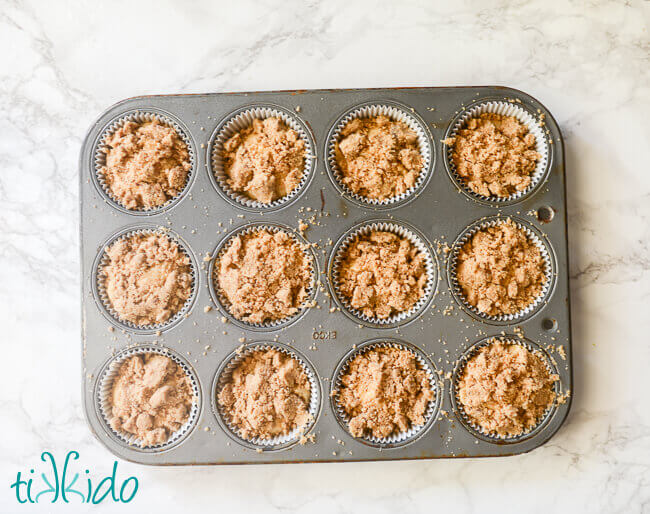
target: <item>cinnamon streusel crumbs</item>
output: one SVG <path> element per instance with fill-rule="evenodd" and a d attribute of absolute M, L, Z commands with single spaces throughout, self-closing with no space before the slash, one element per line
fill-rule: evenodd
<path fill-rule="evenodd" d="M 368 118 L 356 118 L 347 123 L 341 132 L 341 137 L 335 147 L 336 162 L 341 171 L 343 183 L 353 192 L 370 199 L 384 200 L 400 195 L 415 185 L 423 166 L 423 158 L 419 151 L 417 134 L 403 122 L 393 121 L 385 115 Z"/>
<path fill-rule="evenodd" d="M 381 348 L 375 348 L 356 356 L 349 364 L 345 373 L 341 378 L 341 385 L 335 393 L 339 404 L 349 418 L 350 433 L 355 437 L 370 435 L 377 438 L 385 438 L 424 423 L 429 402 L 434 400 L 435 395 L 431 387 L 428 375 L 411 351 L 395 348 Z"/>
<path fill-rule="evenodd" d="M 550 374 L 542 358 L 521 345 L 508 343 L 495 338 L 491 344 L 483 347 L 468 361 L 458 384 L 458 398 L 463 409 L 471 421 L 479 426 L 487 433 L 511 437 L 519 435 L 533 428 L 555 400 L 554 382 L 559 380 L 559 376 Z"/>
<path fill-rule="evenodd" d="M 112 413 L 109 423 L 114 430 L 126 432 L 137 436 L 142 442 L 143 447 L 162 444 L 188 420 L 194 398 L 190 379 L 182 368 L 168 357 L 152 353 L 148 353 L 128 358 L 121 364 L 113 383 L 109 399 Z"/>
<path fill-rule="evenodd" d="M 106 162 L 99 172 L 103 178 L 113 196 L 128 209 L 149 209 L 161 206 L 181 192 L 185 186 L 191 166 L 190 155 L 186 143 L 173 127 L 154 119 L 143 123 L 128 121 L 106 139 L 106 144 L 102 149 L 106 156 Z"/>
<path fill-rule="evenodd" d="M 307 299 L 312 280 L 312 262 L 305 249 L 283 230 L 273 233 L 265 228 L 251 233 L 236 236 L 224 254 L 217 263 L 215 274 L 216 284 L 227 301 L 231 314 L 238 319 L 253 323 L 260 323 L 287 318 L 297 313 L 304 305 Z"/>
<path fill-rule="evenodd" d="M 189 259 L 176 243 L 166 236 L 159 234 L 135 234 L 128 237 L 119 239 L 106 249 L 108 262 L 101 271 L 107 296 L 113 309 L 121 320 L 128 321 L 140 326 L 165 322 L 179 311 L 191 295 L 192 287 L 191 269 Z"/>
<path fill-rule="evenodd" d="M 479 230 L 463 245 L 458 254 L 456 273 L 458 283 L 467 302 L 483 313 L 492 316 L 514 314 L 529 306 L 539 297 L 547 280 L 544 261 L 539 248 L 512 220 L 508 219 L 499 224 Z"/>
<path fill-rule="evenodd" d="M 428 278 L 425 265 L 425 256 L 407 239 L 387 231 L 373 231 L 368 234 L 358 236 L 344 251 L 339 267 L 338 286 L 340 291 L 353 307 L 369 317 L 384 319 L 401 312 L 410 310 L 424 294 Z"/>
<path fill-rule="evenodd" d="M 542 156 L 535 150 L 535 137 L 524 124 L 513 117 L 490 113 L 483 113 L 479 117 L 470 119 L 464 127 L 460 129 L 455 137 L 443 142 L 452 146 L 452 161 L 458 174 L 472 191 L 483 196 L 507 197 L 517 192 L 525 190 L 531 183 L 531 176 Z"/>
<path fill-rule="evenodd" d="M 224 164 L 228 185 L 234 190 L 262 203 L 270 203 L 289 194 L 301 183 L 305 165 L 305 143 L 296 131 L 289 128 L 280 118 L 273 117 L 262 120 L 255 119 L 252 126 L 242 129 L 224 143 Z"/>
<path fill-rule="evenodd" d="M 230 423 L 237 428 L 242 437 L 267 439 L 288 434 L 295 429 L 306 425 L 310 420 L 309 406 L 311 391 L 309 380 L 301 364 L 291 356 L 274 349 L 254 351 L 244 357 L 232 372 L 230 379 L 218 394 L 218 402 L 225 411 Z"/>

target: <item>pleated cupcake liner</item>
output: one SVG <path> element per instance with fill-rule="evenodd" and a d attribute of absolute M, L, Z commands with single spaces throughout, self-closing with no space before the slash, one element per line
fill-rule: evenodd
<path fill-rule="evenodd" d="M 529 132 L 535 136 L 535 150 L 541 155 L 532 174 L 530 175 L 531 181 L 528 187 L 507 197 L 489 196 L 480 195 L 472 190 L 458 173 L 452 160 L 453 145 L 444 145 L 443 152 L 446 166 L 451 177 L 458 187 L 468 196 L 483 203 L 498 207 L 518 202 L 527 197 L 536 190 L 545 177 L 550 167 L 551 155 L 551 149 L 542 125 L 535 116 L 519 104 L 505 101 L 481 101 L 481 102 L 468 107 L 453 121 L 445 135 L 445 139 L 455 138 L 460 130 L 466 126 L 470 119 L 477 118 L 486 113 L 490 113 L 513 117 L 528 128 Z"/>
<path fill-rule="evenodd" d="M 95 184 L 106 201 L 118 209 L 133 215 L 152 215 L 161 213 L 177 203 L 187 192 L 196 172 L 196 159 L 193 145 L 187 131 L 169 115 L 156 111 L 138 110 L 120 116 L 109 123 L 99 136 L 93 152 L 93 163 Z M 173 128 L 185 143 L 188 151 L 191 166 L 183 190 L 160 206 L 149 208 L 144 207 L 133 209 L 127 208 L 113 193 L 103 177 L 102 169 L 106 163 L 106 154 L 104 150 L 107 146 L 107 139 L 126 123 L 132 121 L 140 124 L 154 121 L 155 120 Z"/>
<path fill-rule="evenodd" d="M 426 373 L 432 390 L 435 398 L 429 402 L 425 415 L 425 421 L 417 425 L 413 425 L 407 430 L 394 433 L 387 437 L 381 438 L 366 434 L 355 438 L 371 446 L 382 448 L 394 448 L 401 447 L 414 441 L 426 432 L 433 424 L 437 418 L 442 401 L 442 385 L 439 381 L 435 367 L 422 351 L 413 346 L 402 341 L 389 338 L 368 341 L 359 345 L 342 360 L 336 369 L 332 383 L 332 393 L 331 397 L 332 409 L 340 425 L 349 433 L 350 418 L 339 402 L 339 392 L 342 386 L 342 379 L 347 372 L 350 364 L 356 357 L 380 348 L 394 348 L 407 351 L 414 355 L 418 363 Z"/>
<path fill-rule="evenodd" d="M 248 344 L 228 356 L 215 376 L 212 391 L 212 407 L 215 415 L 222 426 L 237 442 L 249 448 L 269 451 L 285 449 L 300 441 L 301 437 L 309 432 L 315 424 L 319 413 L 321 401 L 321 391 L 315 370 L 305 357 L 291 347 L 275 342 L 257 342 Z M 238 427 L 232 423 L 228 413 L 218 400 L 218 396 L 221 391 L 231 380 L 232 374 L 239 364 L 248 356 L 257 351 L 276 350 L 292 358 L 298 362 L 305 373 L 310 383 L 309 420 L 304 426 L 297 427 L 290 432 L 270 438 L 252 437 L 244 437 Z"/>
<path fill-rule="evenodd" d="M 299 197 L 305 190 L 314 172 L 316 165 L 316 150 L 308 128 L 294 113 L 278 106 L 261 105 L 239 110 L 228 116 L 216 130 L 210 142 L 208 160 L 210 164 L 210 175 L 214 186 L 225 195 L 225 198 L 235 205 L 257 211 L 265 211 L 274 210 L 288 204 Z M 228 183 L 228 177 L 225 170 L 223 157 L 224 151 L 224 144 L 237 133 L 251 126 L 256 119 L 262 120 L 274 117 L 279 118 L 291 129 L 297 132 L 300 138 L 305 144 L 305 156 L 303 173 L 299 185 L 286 195 L 269 203 L 263 203 L 250 198 L 243 193 L 233 190 Z"/>
<path fill-rule="evenodd" d="M 487 441 L 497 443 L 517 443 L 533 436 L 544 428 L 550 420 L 557 409 L 557 399 L 561 392 L 561 384 L 559 380 L 555 381 L 553 389 L 555 394 L 555 399 L 549 405 L 545 412 L 540 416 L 535 425 L 517 435 L 509 436 L 487 431 L 468 416 L 463 407 L 458 394 L 458 386 L 468 363 L 478 352 L 482 348 L 498 342 L 517 345 L 522 347 L 541 358 L 550 375 L 559 375 L 547 353 L 538 345 L 531 341 L 514 336 L 489 336 L 472 345 L 461 357 L 456 364 L 452 377 L 451 394 L 452 406 L 465 428 L 475 436 Z"/>
<path fill-rule="evenodd" d="M 214 302 L 227 317 L 235 324 L 247 329 L 260 331 L 271 330 L 277 330 L 295 322 L 303 316 L 310 307 L 316 296 L 316 283 L 318 272 L 316 258 L 308 243 L 292 229 L 283 225 L 273 223 L 255 222 L 236 229 L 224 237 L 213 253 L 208 269 L 210 291 Z M 272 233 L 284 232 L 296 243 L 308 258 L 311 269 L 311 277 L 310 284 L 306 291 L 307 295 L 303 304 L 294 315 L 285 318 L 258 323 L 254 323 L 236 318 L 230 310 L 230 302 L 222 292 L 217 279 L 218 264 L 230 247 L 236 237 L 255 233 L 263 230 L 267 230 Z"/>
<path fill-rule="evenodd" d="M 433 163 L 434 155 L 427 129 L 423 121 L 412 112 L 408 112 L 408 107 L 388 102 L 368 104 L 356 107 L 349 111 L 340 118 L 329 135 L 327 141 L 327 156 L 326 163 L 334 183 L 344 196 L 361 206 L 380 208 L 391 208 L 404 204 L 418 194 L 424 187 L 433 171 Z M 423 164 L 415 184 L 405 192 L 390 198 L 382 200 L 368 198 L 353 191 L 343 182 L 343 174 L 336 160 L 336 146 L 341 138 L 341 133 L 345 126 L 351 121 L 358 118 L 363 119 L 372 118 L 381 115 L 386 116 L 393 121 L 402 122 L 417 134 L 418 148 L 423 160 Z"/>
<path fill-rule="evenodd" d="M 379 328 L 390 328 L 407 323 L 416 317 L 422 312 L 434 296 L 437 285 L 437 262 L 433 252 L 425 238 L 402 222 L 386 220 L 378 220 L 359 224 L 348 231 L 336 245 L 332 252 L 332 256 L 329 268 L 329 274 L 331 289 L 342 309 L 355 319 L 367 325 Z M 425 257 L 425 267 L 427 275 L 427 280 L 424 293 L 414 305 L 408 310 L 397 313 L 385 319 L 368 316 L 351 305 L 350 301 L 340 290 L 340 268 L 345 254 L 351 244 L 358 238 L 376 231 L 390 232 L 411 242 Z"/>
<path fill-rule="evenodd" d="M 451 292 L 455 299 L 467 312 L 480 319 L 493 324 L 510 324 L 519 322 L 531 316 L 540 309 L 552 290 L 555 277 L 555 267 L 550 246 L 544 239 L 542 235 L 537 233 L 533 227 L 524 222 L 512 217 L 493 216 L 474 223 L 464 230 L 453 245 L 448 258 L 448 276 Z M 544 272 L 545 280 L 540 293 L 531 303 L 519 311 L 513 314 L 487 315 L 468 302 L 457 279 L 457 262 L 460 250 L 477 232 L 506 222 L 509 220 L 513 221 L 516 227 L 522 231 L 530 241 L 532 241 L 539 250 L 544 264 Z"/>
<path fill-rule="evenodd" d="M 143 227 L 127 229 L 113 236 L 103 245 L 97 258 L 93 273 L 95 295 L 104 312 L 111 321 L 119 327 L 132 332 L 141 333 L 152 333 L 170 328 L 180 322 L 190 310 L 197 295 L 197 265 L 191 253 L 185 243 L 173 232 L 163 227 Z M 190 295 L 178 312 L 173 315 L 165 322 L 153 324 L 138 325 L 128 320 L 123 319 L 118 312 L 114 309 L 107 292 L 105 283 L 106 279 L 104 270 L 110 263 L 110 259 L 106 252 L 109 247 L 118 241 L 128 239 L 137 235 L 158 235 L 165 236 L 178 245 L 179 249 L 188 259 L 192 281 L 192 289 Z"/>
<path fill-rule="evenodd" d="M 100 377 L 97 383 L 95 398 L 96 409 L 108 432 L 117 442 L 131 449 L 149 452 L 160 452 L 168 449 L 180 443 L 191 433 L 198 421 L 201 403 L 201 397 L 198 379 L 192 368 L 184 359 L 168 348 L 156 345 L 145 345 L 125 349 L 109 360 L 100 373 Z M 190 379 L 193 395 L 193 401 L 187 421 L 177 430 L 171 434 L 166 442 L 156 445 L 147 445 L 134 434 L 121 430 L 114 429 L 109 422 L 112 417 L 112 407 L 111 394 L 114 382 L 122 364 L 131 357 L 151 353 L 162 355 L 169 358 L 177 364 Z"/>

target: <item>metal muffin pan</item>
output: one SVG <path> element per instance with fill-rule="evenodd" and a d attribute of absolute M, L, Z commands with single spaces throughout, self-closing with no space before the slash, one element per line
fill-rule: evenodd
<path fill-rule="evenodd" d="M 82 344 L 82 386 L 85 415 L 93 433 L 117 457 L 144 464 L 167 465 L 359 461 L 500 456 L 524 453 L 542 445 L 556 433 L 568 415 L 573 384 L 568 278 L 564 152 L 561 132 L 549 111 L 535 99 L 521 91 L 500 87 L 433 88 L 293 91 L 135 97 L 119 102 L 102 113 L 86 134 L 80 154 L 80 201 Z M 319 277 L 315 298 L 317 304 L 290 322 L 269 329 L 233 323 L 212 298 L 209 257 L 233 231 L 252 223 L 287 226 L 297 230 L 299 221 L 315 216 L 304 237 L 319 246 L 313 248 Z M 568 397 L 531 436 L 508 442 L 479 438 L 465 427 L 454 407 L 451 379 L 458 361 L 472 346 L 488 336 L 524 334 L 526 339 L 546 350 L 560 376 L 559 391 Z M 308 433 L 314 439 L 271 449 L 238 443 L 215 413 L 213 391 L 217 373 L 242 343 L 280 342 L 304 356 L 314 367 L 321 392 L 319 413 Z M 433 363 L 440 377 L 435 418 L 415 438 L 395 447 L 376 446 L 352 437 L 338 420 L 329 397 L 335 372 L 350 353 L 364 342 L 382 340 L 401 341 L 419 350 Z M 361 323 L 342 309 L 330 287 L 328 264 L 337 241 L 358 224 L 381 220 L 414 228 L 437 255 L 435 293 L 423 311 L 399 326 Z M 539 308 L 520 320 L 496 324 L 479 316 L 471 316 L 452 294 L 445 247 L 453 244 L 466 228 L 487 216 L 511 216 L 529 223 L 547 241 L 555 264 L 553 285 Z M 182 356 L 195 372 L 200 390 L 197 422 L 188 434 L 167 449 L 149 451 L 130 446 L 112 434 L 98 411 L 97 387 L 101 372 L 112 358 L 129 347 L 160 345 Z M 105 243 L 115 234 L 153 226 L 169 228 L 184 244 L 198 270 L 196 297 L 180 320 L 157 331 L 141 331 L 118 326 L 107 317 L 96 290 L 95 265 Z M 216 188 L 218 184 L 211 174 L 211 144 L 223 123 L 239 112 L 258 106 L 275 106 L 290 112 L 307 128 L 316 150 L 311 178 L 292 200 L 267 211 L 244 207 Z M 541 118 L 550 149 L 547 172 L 532 192 L 513 202 L 484 202 L 457 187 L 447 161 L 447 149 L 441 141 L 466 108 L 487 101 L 504 101 L 519 105 Z M 431 149 L 429 174 L 412 196 L 393 205 L 365 205 L 346 194 L 336 182 L 328 162 L 329 136 L 346 114 L 366 105 L 399 105 L 425 125 Z M 186 191 L 162 210 L 132 213 L 116 206 L 96 182 L 95 157 L 98 140 L 115 119 L 134 111 L 155 112 L 175 120 L 186 132 L 195 151 L 195 167 Z M 563 357 L 554 349 L 563 346 Z"/>

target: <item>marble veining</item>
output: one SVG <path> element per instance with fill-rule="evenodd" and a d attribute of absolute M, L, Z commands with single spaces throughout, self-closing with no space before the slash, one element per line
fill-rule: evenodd
<path fill-rule="evenodd" d="M 0 0 L 0 201 L 0 291 L 4 357 L 0 383 L 1 426 L 0 449 L 0 511 L 19 510 L 9 486 L 19 469 L 28 470 L 46 448 L 60 454 L 74 448 L 101 473 L 109 473 L 114 458 L 89 434 L 81 409 L 79 344 L 78 153 L 86 129 L 104 108 L 125 97 L 144 94 L 313 88 L 500 84 L 522 89 L 541 100 L 554 114 L 565 136 L 567 176 L 575 386 L 573 407 L 566 425 L 546 446 L 524 456 L 498 459 L 349 464 L 158 469 L 120 462 L 120 475 L 138 475 L 142 487 L 135 500 L 119 509 L 170 512 L 174 503 L 191 512 L 201 510 L 276 512 L 421 512 L 454 508 L 454 512 L 647 512 L 650 508 L 650 411 L 647 397 L 650 355 L 650 179 L 648 173 L 650 97 L 650 3 L 639 0 L 574 2 L 532 0 L 471 2 L 316 1 L 160 2 L 49 2 Z M 61 511 L 86 512 L 91 506 L 72 504 L 59 507 Z M 94 511 L 115 511 L 114 504 L 92 507 Z"/>

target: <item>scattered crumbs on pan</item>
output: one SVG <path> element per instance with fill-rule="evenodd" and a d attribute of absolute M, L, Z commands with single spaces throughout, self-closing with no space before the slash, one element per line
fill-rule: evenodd
<path fill-rule="evenodd" d="M 298 442 L 302 447 L 308 443 L 315 443 L 316 439 L 316 435 L 315 433 L 311 433 L 309 434 L 302 434 Z"/>

